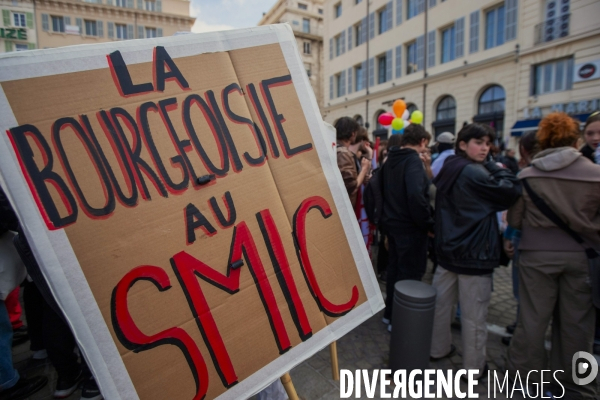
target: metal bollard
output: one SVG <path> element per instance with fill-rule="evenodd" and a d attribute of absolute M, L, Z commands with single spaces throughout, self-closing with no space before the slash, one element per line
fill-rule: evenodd
<path fill-rule="evenodd" d="M 431 286 L 422 282 L 413 280 L 403 280 L 395 284 L 390 351 L 390 368 L 394 371 L 401 369 L 407 371 L 407 376 L 413 369 L 428 369 L 429 363 L 436 296 L 436 290 Z"/>

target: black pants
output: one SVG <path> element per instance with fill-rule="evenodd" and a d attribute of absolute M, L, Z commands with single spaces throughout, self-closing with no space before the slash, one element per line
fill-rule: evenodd
<path fill-rule="evenodd" d="M 387 270 L 387 278 L 386 287 L 387 291 L 386 304 L 384 315 L 385 318 L 391 319 L 392 313 L 394 290 L 395 283 L 402 280 L 421 280 L 426 271 L 427 261 L 427 253 L 428 237 L 426 232 L 422 233 L 413 233 L 409 234 L 388 230 L 387 232 L 389 247 L 389 262 Z"/>
<path fill-rule="evenodd" d="M 81 371 L 81 366 L 78 361 L 78 357 L 74 351 L 76 343 L 73 335 L 69 327 L 62 317 L 51 307 L 41 294 L 36 285 L 32 283 L 28 283 L 25 288 L 24 293 L 24 305 L 26 312 L 29 329 L 32 350 L 40 350 L 45 348 L 48 354 L 49 359 L 56 370 L 59 376 L 68 378 L 76 376 Z M 30 329 L 33 321 L 34 329 Z"/>

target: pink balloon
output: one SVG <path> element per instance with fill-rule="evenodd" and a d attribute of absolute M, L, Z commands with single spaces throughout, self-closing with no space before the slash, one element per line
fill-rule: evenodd
<path fill-rule="evenodd" d="M 383 113 L 379 115 L 378 120 L 381 125 L 388 126 L 390 125 L 395 117 L 390 113 Z"/>

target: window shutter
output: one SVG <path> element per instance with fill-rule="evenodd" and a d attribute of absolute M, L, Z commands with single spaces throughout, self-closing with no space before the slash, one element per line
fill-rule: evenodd
<path fill-rule="evenodd" d="M 470 13 L 470 34 L 469 53 L 473 53 L 478 51 L 479 37 L 479 10 Z"/>
<path fill-rule="evenodd" d="M 80 35 L 84 34 L 83 33 L 83 20 L 80 18 L 76 18 L 75 20 L 76 22 L 77 27 L 78 25 Z"/>
<path fill-rule="evenodd" d="M 425 10 L 425 1 L 427 0 L 416 0 L 418 4 L 417 7 L 417 15 L 423 13 Z"/>
<path fill-rule="evenodd" d="M 374 62 L 374 58 L 370 58 L 369 60 L 368 73 L 369 76 L 368 79 L 369 84 L 367 85 L 370 87 L 374 86 L 374 67 L 375 63 Z"/>
<path fill-rule="evenodd" d="M 353 85 L 352 84 L 352 69 L 354 68 L 350 67 L 352 68 L 348 68 L 348 71 L 347 76 L 348 74 L 347 83 L 347 88 L 348 94 L 351 94 Z"/>
<path fill-rule="evenodd" d="M 162 1 L 160 0 L 156 0 L 156 11 L 158 12 L 162 12 Z"/>
<path fill-rule="evenodd" d="M 330 96 L 329 95 L 331 101 L 332 98 L 333 100 L 334 86 L 333 76 L 330 76 L 330 88 L 329 92 Z"/>
<path fill-rule="evenodd" d="M 132 0 L 127 0 L 126 3 L 127 8 L 134 8 L 134 1 Z"/>
<path fill-rule="evenodd" d="M 163 35 L 163 29 L 161 28 L 157 28 L 157 37 L 162 37 Z"/>
<path fill-rule="evenodd" d="M 71 25 L 71 17 L 67 16 L 65 16 L 64 18 L 63 16 L 65 26 L 67 25 Z"/>
<path fill-rule="evenodd" d="M 388 82 L 392 80 L 393 62 L 393 52 L 391 49 L 386 52 L 386 82 Z"/>
<path fill-rule="evenodd" d="M 340 36 L 340 40 L 341 54 L 344 54 L 345 52 L 345 40 L 346 34 L 345 30 L 341 32 Z"/>
<path fill-rule="evenodd" d="M 367 17 L 364 17 L 361 21 L 361 27 L 362 25 L 361 34 L 360 44 L 366 43 L 367 37 Z"/>
<path fill-rule="evenodd" d="M 416 38 L 416 52 L 417 70 L 421 71 L 424 67 L 424 39 L 425 41 L 424 35 L 422 35 Z"/>
<path fill-rule="evenodd" d="M 369 14 L 369 23 L 368 21 L 369 29 L 369 39 L 373 39 L 375 34 L 375 16 L 374 12 Z"/>
<path fill-rule="evenodd" d="M 26 22 L 27 26 L 29 29 L 33 29 L 33 13 L 28 13 L 30 12 L 26 13 Z"/>
<path fill-rule="evenodd" d="M 114 23 L 112 22 L 107 22 L 107 30 L 108 38 L 114 38 Z"/>
<path fill-rule="evenodd" d="M 5 51 L 8 52 L 12 52 L 13 50 L 13 45 L 11 41 L 5 40 Z"/>
<path fill-rule="evenodd" d="M 436 4 L 436 0 L 429 0 L 429 8 L 431 8 L 435 6 Z"/>
<path fill-rule="evenodd" d="M 396 47 L 396 58 L 395 62 L 396 62 L 395 76 L 396 78 L 400 78 L 402 73 L 402 45 L 400 45 Z"/>
<path fill-rule="evenodd" d="M 403 0 L 396 0 L 396 25 L 400 25 L 402 22 L 402 16 L 403 4 Z"/>
<path fill-rule="evenodd" d="M 28 44 L 28 49 L 30 50 L 35 49 L 36 46 L 35 43 L 28 43 L 27 46 Z"/>
<path fill-rule="evenodd" d="M 435 66 L 436 42 L 436 30 L 428 32 L 427 53 L 428 51 L 427 62 L 427 67 L 431 67 Z"/>
<path fill-rule="evenodd" d="M 464 28 L 465 18 L 463 17 L 455 20 L 455 58 L 459 58 L 464 56 Z"/>
<path fill-rule="evenodd" d="M 352 36 L 353 27 L 352 26 L 348 28 L 348 35 L 347 33 L 348 39 L 348 50 L 349 52 L 352 48 L 353 43 Z"/>
<path fill-rule="evenodd" d="M 344 69 L 341 73 L 340 81 L 341 87 L 339 92 L 340 94 L 340 96 L 344 96 L 346 94 L 345 90 L 346 82 L 346 72 Z"/>
<path fill-rule="evenodd" d="M 329 43 L 329 53 L 330 57 L 329 57 L 331 61 L 333 58 L 333 38 L 330 38 Z"/>
<path fill-rule="evenodd" d="M 126 39 L 133 39 L 134 37 L 134 26 L 132 24 L 128 24 L 127 27 L 127 35 Z"/>
<path fill-rule="evenodd" d="M 42 14 L 42 27 L 43 31 L 48 31 L 49 29 L 49 15 L 47 14 Z"/>
<path fill-rule="evenodd" d="M 97 29 L 97 36 L 100 37 L 104 37 L 103 28 L 103 21 L 96 21 Z"/>
<path fill-rule="evenodd" d="M 364 60 L 361 64 L 362 76 L 363 80 L 362 84 L 362 88 L 365 89 L 367 86 L 367 77 L 366 72 L 367 62 L 365 61 Z"/>
<path fill-rule="evenodd" d="M 139 9 L 143 9 L 144 7 L 143 0 L 137 0 L 137 8 Z"/>
<path fill-rule="evenodd" d="M 138 39 L 142 39 L 145 38 L 145 30 L 144 26 L 139 26 L 139 24 L 137 28 L 138 28 L 137 37 Z"/>
<path fill-rule="evenodd" d="M 393 2 L 391 1 L 387 3 L 386 20 L 386 26 L 387 24 L 386 31 L 391 30 L 393 26 Z"/>
<path fill-rule="evenodd" d="M 11 24 L 10 11 L 5 9 L 2 10 L 3 16 L 3 22 L 5 27 L 9 27 L 13 24 Z"/>
<path fill-rule="evenodd" d="M 506 0 L 506 12 L 505 35 L 505 41 L 508 41 L 516 39 L 517 28 L 517 24 L 518 0 Z"/>

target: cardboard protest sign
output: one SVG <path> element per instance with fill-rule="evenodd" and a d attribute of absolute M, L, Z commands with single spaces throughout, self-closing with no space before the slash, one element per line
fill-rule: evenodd
<path fill-rule="evenodd" d="M 16 209 L 41 268 L 66 315 L 107 399 L 159 399 L 244 398 L 254 393 L 382 308 L 382 300 L 365 247 L 336 165 L 330 155 L 331 147 L 289 26 L 281 25 L 218 33 L 103 44 L 23 53 L 0 58 L 0 159 L 1 182 Z"/>

